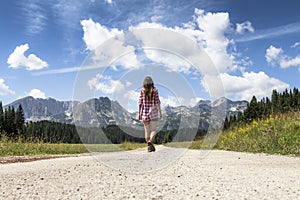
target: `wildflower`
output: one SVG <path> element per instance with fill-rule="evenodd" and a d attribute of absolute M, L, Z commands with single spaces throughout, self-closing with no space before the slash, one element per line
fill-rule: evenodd
<path fill-rule="evenodd" d="M 266 134 L 263 130 L 262 132 L 262 136 L 265 136 Z"/>
<path fill-rule="evenodd" d="M 271 132 L 273 127 L 271 125 L 268 130 L 268 133 Z"/>

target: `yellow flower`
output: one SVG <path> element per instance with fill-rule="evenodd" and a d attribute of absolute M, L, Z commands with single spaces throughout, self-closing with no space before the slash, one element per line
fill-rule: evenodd
<path fill-rule="evenodd" d="M 235 135 L 236 134 L 232 131 L 229 132 L 229 137 L 230 139 L 234 139 Z"/>
<path fill-rule="evenodd" d="M 255 120 L 253 120 L 252 125 L 253 128 L 256 128 L 258 126 L 258 122 Z"/>

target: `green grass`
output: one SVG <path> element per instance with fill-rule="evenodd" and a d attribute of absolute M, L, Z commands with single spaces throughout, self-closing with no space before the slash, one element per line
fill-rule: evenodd
<path fill-rule="evenodd" d="M 38 155 L 50 155 L 73 154 L 79 154 L 93 152 L 107 152 L 120 151 L 131 150 L 146 147 L 146 144 L 138 143 L 133 143 L 127 142 L 119 144 L 63 144 L 65 143 L 58 144 L 54 144 L 38 142 L 34 143 L 28 142 L 24 142 L 20 141 L 16 142 L 8 141 L 3 138 L 0 142 L 0 156 L 22 156 L 27 155 L 31 156 Z"/>
<path fill-rule="evenodd" d="M 217 149 L 234 151 L 260 153 L 274 154 L 289 155 L 300 156 L 300 112 L 293 112 L 291 113 L 274 116 L 270 116 L 269 118 L 260 120 L 254 120 L 251 124 L 236 126 L 227 131 L 225 131 L 218 135 L 211 134 L 205 137 L 199 138 L 191 142 L 173 142 L 164 144 L 165 146 L 178 148 L 201 149 Z"/>
<path fill-rule="evenodd" d="M 276 116 L 270 116 L 269 118 L 261 120 L 255 120 L 250 124 L 232 128 L 232 129 L 222 133 L 216 145 L 216 148 L 220 149 L 238 151 L 242 151 L 258 153 L 280 154 L 287 155 L 293 155 L 300 156 L 300 115 L 299 111 L 294 113 L 284 114 Z"/>
<path fill-rule="evenodd" d="M 274 154 L 293 155 L 300 156 L 300 113 L 296 112 L 277 116 L 270 116 L 269 118 L 261 120 L 255 120 L 251 123 L 246 125 L 234 127 L 227 131 L 222 132 L 219 138 L 207 137 L 201 138 L 191 142 L 173 142 L 164 144 L 165 146 L 178 148 L 201 149 L 219 149 L 246 152 L 263 153 Z M 39 142 L 33 143 L 19 141 L 13 142 L 2 138 L 0 141 L 0 156 L 11 156 L 34 155 L 83 154 L 81 153 L 98 152 L 104 152 L 123 151 L 146 147 L 146 143 L 135 143 L 127 142 L 119 144 L 52 144 Z"/>

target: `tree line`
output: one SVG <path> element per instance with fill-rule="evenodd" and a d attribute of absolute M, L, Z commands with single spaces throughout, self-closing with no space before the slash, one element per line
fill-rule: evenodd
<path fill-rule="evenodd" d="M 48 121 L 29 122 L 25 122 L 25 119 L 23 109 L 21 105 L 18 106 L 17 110 L 12 106 L 10 106 L 4 110 L 0 100 L 0 139 L 6 138 L 7 140 L 14 141 L 20 140 L 28 142 L 35 142 L 40 141 L 50 143 L 80 143 L 80 139 L 77 133 L 75 125 L 61 123 Z"/>
<path fill-rule="evenodd" d="M 14 107 L 10 107 L 10 105 L 7 109 L 3 110 L 2 102 L 0 100 L 0 136 L 4 135 L 10 139 L 15 139 L 17 138 L 24 133 L 24 122 L 25 122 L 23 110 L 21 104 L 16 111 L 15 111 Z"/>
<path fill-rule="evenodd" d="M 295 88 L 289 90 L 287 89 L 280 93 L 276 90 L 272 90 L 271 100 L 269 97 L 263 98 L 259 101 L 257 99 L 254 95 L 251 100 L 247 105 L 246 109 L 242 112 L 240 112 L 236 115 L 232 115 L 226 116 L 225 120 L 223 124 L 223 130 L 226 130 L 233 126 L 237 124 L 243 124 L 252 122 L 253 120 L 266 118 L 271 115 L 275 115 L 283 113 L 300 111 L 300 94 L 299 89 Z"/>

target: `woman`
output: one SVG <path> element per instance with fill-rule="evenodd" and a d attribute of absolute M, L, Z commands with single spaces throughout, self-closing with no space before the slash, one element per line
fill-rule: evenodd
<path fill-rule="evenodd" d="M 149 76 L 147 76 L 144 80 L 142 89 L 141 89 L 140 93 L 138 111 L 138 119 L 143 121 L 145 132 L 145 139 L 148 145 L 148 151 L 150 152 L 155 151 L 155 148 L 153 144 L 153 141 L 156 134 L 156 128 L 158 119 L 161 119 L 162 117 L 160 105 L 160 101 L 158 93 L 158 91 L 154 86 L 153 79 Z"/>

